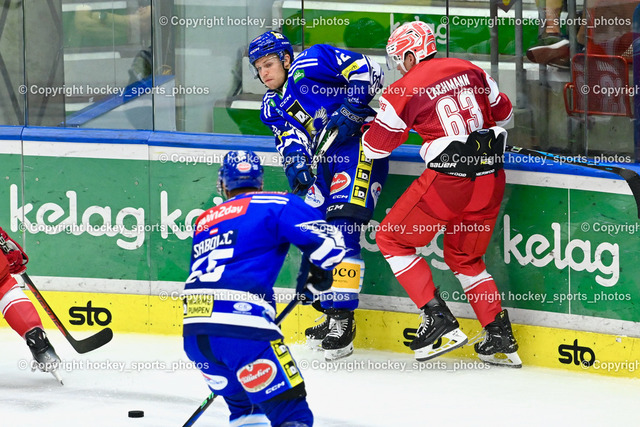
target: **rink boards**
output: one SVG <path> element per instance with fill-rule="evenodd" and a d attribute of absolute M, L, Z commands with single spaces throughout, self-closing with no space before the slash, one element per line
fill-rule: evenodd
<path fill-rule="evenodd" d="M 0 224 L 15 237 L 21 238 L 31 259 L 28 272 L 46 293 L 57 313 L 72 330 L 98 330 L 108 325 L 117 332 L 180 333 L 181 321 L 180 285 L 187 275 L 191 226 L 197 215 L 214 203 L 217 168 L 226 150 L 233 148 L 251 148 L 261 155 L 266 166 L 265 190 L 285 190 L 287 185 L 271 138 L 180 134 L 156 132 L 101 131 L 30 128 L 3 128 L 0 154 L 6 173 L 0 188 Z M 638 224 L 635 204 L 625 182 L 613 175 L 555 163 L 535 163 L 519 155 L 507 158 L 507 192 L 486 259 L 489 272 L 493 274 L 515 324 L 524 363 L 637 377 L 634 368 L 598 369 L 596 361 L 632 364 L 640 354 L 638 345 L 640 314 L 640 287 L 636 286 L 640 268 L 636 260 Z M 419 321 L 415 309 L 381 257 L 375 244 L 376 227 L 401 193 L 424 168 L 415 147 L 403 147 L 392 157 L 391 174 L 380 196 L 374 218 L 361 239 L 367 268 L 359 317 L 357 344 L 361 347 L 403 351 Z M 457 282 L 442 260 L 442 233 L 435 242 L 420 251 L 431 265 L 435 280 L 455 314 L 463 318 L 475 319 Z M 276 286 L 291 289 L 300 256 L 292 249 Z M 460 320 L 465 331 L 471 338 L 480 327 L 476 320 Z M 304 309 L 301 331 L 316 317 Z M 295 322 L 289 322 L 286 333 L 294 339 Z M 470 346 L 458 352 L 465 357 L 473 355 Z"/>
<path fill-rule="evenodd" d="M 513 323 L 513 330 L 519 345 L 519 354 L 525 366 L 535 366 L 564 369 L 572 371 L 631 378 L 640 378 L 640 339 L 634 337 Z M 77 292 L 46 292 L 45 297 L 77 340 L 83 338 L 103 328 L 110 327 L 117 333 L 181 334 L 183 304 L 180 298 L 158 296 Z M 373 349 L 405 353 L 412 353 L 408 346 L 420 322 L 419 314 L 361 309 L 356 311 L 357 331 L 355 343 L 356 353 L 359 349 Z M 304 330 L 314 323 L 319 314 L 311 307 L 300 307 L 293 312 L 283 324 L 283 332 L 287 343 L 304 343 Z M 477 320 L 459 317 L 461 328 L 470 340 L 480 332 L 481 328 Z M 450 353 L 450 357 L 476 362 L 477 358 L 471 345 L 467 345 Z M 444 369 L 437 359 L 417 365 L 417 369 L 424 371 Z M 46 330 L 54 331 L 55 327 L 33 297 L 32 299 L 43 320 Z M 69 347 L 62 351 L 70 355 L 74 351 Z M 482 368 L 475 364 L 469 363 L 468 367 Z"/>

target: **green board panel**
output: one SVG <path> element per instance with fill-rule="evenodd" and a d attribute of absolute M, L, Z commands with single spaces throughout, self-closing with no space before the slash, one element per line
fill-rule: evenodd
<path fill-rule="evenodd" d="M 201 211 L 214 204 L 218 164 L 132 160 L 126 148 L 118 148 L 116 158 L 65 158 L 0 154 L 8 174 L 0 185 L 0 225 L 17 238 L 24 229 L 25 248 L 30 256 L 29 271 L 32 275 L 158 281 L 182 281 L 187 277 L 191 224 Z M 567 313 L 640 322 L 639 291 L 640 264 L 637 260 L 637 242 L 640 225 L 635 217 L 635 205 L 632 196 L 508 183 L 502 208 L 485 261 L 504 298 L 504 306 L 558 313 Z M 407 297 L 375 246 L 375 230 L 393 204 L 416 177 L 392 174 L 388 179 L 371 222 L 361 239 L 366 270 L 363 292 L 370 295 Z M 450 301 L 465 301 L 460 285 L 446 266 L 442 254 L 442 234 L 433 243 L 419 250 L 432 268 L 435 281 Z M 277 285 L 292 287 L 299 263 L 299 253 L 292 248 Z M 285 190 L 288 185 L 279 165 L 265 167 L 265 190 Z M 183 148 L 182 153 L 202 153 L 201 149 Z M 405 163 L 396 163 L 393 170 L 406 170 Z M 73 154 L 80 155 L 84 147 L 80 144 Z M 208 150 L 219 157 L 224 151 Z"/>

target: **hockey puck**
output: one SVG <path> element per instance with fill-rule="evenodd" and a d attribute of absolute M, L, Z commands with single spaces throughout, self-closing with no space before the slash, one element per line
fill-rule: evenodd
<path fill-rule="evenodd" d="M 133 418 L 140 418 L 144 417 L 144 411 L 140 410 L 130 410 L 128 413 L 128 417 Z"/>

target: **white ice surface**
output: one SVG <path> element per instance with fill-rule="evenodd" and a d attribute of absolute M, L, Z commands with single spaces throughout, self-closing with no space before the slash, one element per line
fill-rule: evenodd
<path fill-rule="evenodd" d="M 479 363 L 448 358 L 435 359 L 428 370 L 418 371 L 410 355 L 356 349 L 356 355 L 328 365 L 319 353 L 294 344 L 291 349 L 305 377 L 310 405 L 315 414 L 316 426 L 483 426 L 504 425 L 527 426 L 624 426 L 639 425 L 640 381 L 530 367 L 518 370 L 496 367 L 481 369 Z M 199 373 L 191 369 L 171 369 L 172 364 L 189 363 L 183 352 L 181 338 L 132 334 L 116 334 L 112 342 L 100 349 L 83 355 L 77 354 L 56 330 L 50 331 L 50 339 L 67 365 L 61 372 L 66 385 L 60 386 L 51 375 L 24 369 L 23 365 L 32 359 L 28 348 L 11 329 L 0 329 L 2 352 L 0 360 L 0 426 L 68 427 L 83 426 L 138 426 L 181 426 L 209 393 Z M 195 426 L 228 426 L 226 405 L 222 399 L 216 399 Z M 144 410 L 145 418 L 127 418 L 127 412 L 135 409 Z M 101 364 L 125 363 L 125 370 L 95 366 Z M 142 370 L 133 369 L 135 363 L 143 366 Z M 75 333 L 79 339 L 87 334 Z"/>

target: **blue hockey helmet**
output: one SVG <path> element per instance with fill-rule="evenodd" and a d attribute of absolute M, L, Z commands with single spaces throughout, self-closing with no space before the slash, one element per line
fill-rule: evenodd
<path fill-rule="evenodd" d="M 224 195 L 223 190 L 224 183 L 224 190 L 230 191 L 240 188 L 262 188 L 264 171 L 259 158 L 253 151 L 236 150 L 228 152 L 223 159 L 222 164 L 218 172 L 218 190 L 220 194 Z"/>
<path fill-rule="evenodd" d="M 250 42 L 248 53 L 250 64 L 255 78 L 259 76 L 254 64 L 258 59 L 271 54 L 277 54 L 280 60 L 284 61 L 285 57 L 285 53 L 289 55 L 292 62 L 293 58 L 293 49 L 289 40 L 281 33 L 274 31 L 268 31 L 257 37 Z"/>

